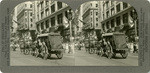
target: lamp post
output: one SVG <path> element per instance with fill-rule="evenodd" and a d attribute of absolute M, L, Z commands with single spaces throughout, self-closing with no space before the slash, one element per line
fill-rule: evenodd
<path fill-rule="evenodd" d="M 70 48 L 72 48 L 68 51 L 74 53 L 74 47 L 72 34 L 72 23 L 71 23 L 73 18 L 72 17 L 72 13 L 71 8 L 68 13 L 68 17 L 70 28 Z"/>

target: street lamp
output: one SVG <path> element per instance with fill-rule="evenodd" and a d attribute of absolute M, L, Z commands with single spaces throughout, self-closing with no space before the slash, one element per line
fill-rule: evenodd
<path fill-rule="evenodd" d="M 70 53 L 72 49 L 72 53 L 74 53 L 74 47 L 72 35 L 72 22 L 71 24 L 72 20 L 72 10 L 70 9 L 68 13 L 68 17 L 70 28 L 70 43 L 71 47 L 70 45 L 71 50 L 69 51 Z"/>

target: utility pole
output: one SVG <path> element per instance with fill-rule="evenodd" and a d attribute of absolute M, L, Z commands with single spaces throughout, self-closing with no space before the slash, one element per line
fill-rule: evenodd
<path fill-rule="evenodd" d="M 70 48 L 69 52 L 75 53 L 74 52 L 74 46 L 72 34 L 72 22 L 71 24 L 72 20 L 73 16 L 72 18 L 72 12 L 70 8 L 69 13 L 69 19 L 70 31 Z"/>

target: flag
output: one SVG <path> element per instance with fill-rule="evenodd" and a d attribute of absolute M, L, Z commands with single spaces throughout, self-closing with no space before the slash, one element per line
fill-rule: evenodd
<path fill-rule="evenodd" d="M 79 19 L 79 21 L 83 23 L 83 24 L 87 24 L 87 23 Z"/>
<path fill-rule="evenodd" d="M 65 16 L 64 18 L 63 22 L 64 21 L 63 25 L 66 27 L 70 26 L 69 25 L 69 21 Z"/>
<path fill-rule="evenodd" d="M 13 21 L 19 25 L 20 23 L 14 20 Z"/>

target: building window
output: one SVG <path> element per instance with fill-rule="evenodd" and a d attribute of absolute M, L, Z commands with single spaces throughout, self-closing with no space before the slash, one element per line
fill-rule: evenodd
<path fill-rule="evenodd" d="M 93 14 L 91 11 L 91 16 Z"/>
<path fill-rule="evenodd" d="M 112 8 L 111 11 L 111 15 L 114 15 L 115 13 L 114 8 Z"/>
<path fill-rule="evenodd" d="M 98 18 L 96 18 L 96 21 L 98 21 Z"/>
<path fill-rule="evenodd" d="M 98 16 L 98 12 L 96 12 L 96 16 Z"/>
<path fill-rule="evenodd" d="M 92 7 L 92 2 L 91 5 Z"/>
<path fill-rule="evenodd" d="M 111 22 L 111 27 L 114 27 L 114 19 L 112 19 Z"/>
<path fill-rule="evenodd" d="M 46 1 L 46 6 L 47 6 L 49 1 Z"/>
<path fill-rule="evenodd" d="M 92 28 L 92 24 L 91 22 L 91 26 Z"/>
<path fill-rule="evenodd" d="M 41 9 L 44 7 L 43 0 L 41 3 Z"/>
<path fill-rule="evenodd" d="M 106 13 L 107 17 L 106 15 L 107 19 L 109 16 L 109 11 L 107 11 Z"/>
<path fill-rule="evenodd" d="M 96 4 L 96 7 L 98 7 L 98 4 Z"/>
<path fill-rule="evenodd" d="M 102 28 L 104 32 L 105 30 L 105 24 L 102 24 Z"/>
<path fill-rule="evenodd" d="M 111 2 L 111 6 L 113 6 L 114 5 L 112 0 Z"/>
<path fill-rule="evenodd" d="M 118 13 L 120 10 L 120 5 L 119 3 L 116 7 Z"/>
<path fill-rule="evenodd" d="M 68 20 L 68 13 L 69 12 L 65 11 L 65 15 Z"/>
<path fill-rule="evenodd" d="M 105 7 L 104 9 L 105 5 L 104 3 L 103 6 L 103 12 L 105 9 Z"/>
<path fill-rule="evenodd" d="M 48 16 L 49 14 L 49 9 L 46 9 L 45 12 L 46 12 L 45 15 Z"/>
<path fill-rule="evenodd" d="M 42 11 L 41 14 L 41 20 L 44 16 L 44 13 Z"/>
<path fill-rule="evenodd" d="M 107 1 L 106 4 L 106 9 L 108 9 L 109 5 L 109 1 Z"/>
<path fill-rule="evenodd" d="M 106 24 L 107 29 L 109 29 L 109 20 Z"/>
<path fill-rule="evenodd" d="M 25 18 L 25 22 L 27 22 L 27 18 Z"/>
<path fill-rule="evenodd" d="M 30 8 L 32 8 L 32 4 L 30 4 Z"/>
<path fill-rule="evenodd" d="M 37 15 L 38 21 L 39 19 L 39 15 Z"/>
<path fill-rule="evenodd" d="M 51 6 L 51 13 L 55 12 L 55 4 Z"/>
<path fill-rule="evenodd" d="M 96 27 L 98 27 L 98 23 L 96 23 Z"/>
<path fill-rule="evenodd" d="M 30 13 L 30 16 L 32 16 L 32 13 Z"/>
<path fill-rule="evenodd" d="M 127 8 L 128 6 L 128 4 L 123 2 L 123 9 Z"/>
<path fill-rule="evenodd" d="M 27 16 L 27 12 L 25 12 L 25 16 Z"/>
<path fill-rule="evenodd" d="M 121 23 L 121 22 L 120 16 L 116 18 L 116 23 L 118 27 Z"/>
<path fill-rule="evenodd" d="M 58 15 L 57 18 L 58 24 L 62 24 L 63 22 L 63 17 L 62 13 Z"/>
<path fill-rule="evenodd" d="M 51 19 L 51 26 L 55 26 L 55 17 L 54 17 L 52 18 Z"/>
<path fill-rule="evenodd" d="M 41 24 L 41 28 L 43 31 L 44 27 L 44 22 L 42 22 Z"/>
<path fill-rule="evenodd" d="M 124 25 L 126 23 L 128 23 L 128 13 L 127 13 L 123 15 L 123 21 Z"/>
<path fill-rule="evenodd" d="M 46 20 L 46 28 L 49 28 L 49 20 Z"/>
<path fill-rule="evenodd" d="M 33 26 L 31 23 L 31 28 Z"/>
<path fill-rule="evenodd" d="M 29 20 L 32 22 L 32 19 Z"/>
<path fill-rule="evenodd" d="M 105 18 L 104 13 L 103 15 L 103 21 Z"/>
<path fill-rule="evenodd" d="M 63 8 L 62 7 L 62 2 L 57 2 L 58 8 L 59 9 Z"/>

